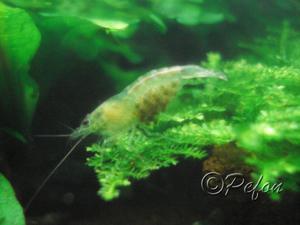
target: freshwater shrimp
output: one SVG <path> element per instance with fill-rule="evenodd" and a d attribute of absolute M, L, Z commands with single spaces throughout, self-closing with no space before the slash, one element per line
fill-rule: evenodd
<path fill-rule="evenodd" d="M 76 138 L 93 134 L 107 136 L 111 136 L 127 130 L 139 123 L 148 122 L 154 119 L 156 115 L 163 111 L 167 106 L 170 101 L 183 86 L 186 80 L 197 79 L 208 77 L 215 77 L 221 79 L 226 79 L 225 75 L 222 73 L 202 68 L 202 67 L 194 65 L 186 65 L 184 66 L 178 66 L 168 67 L 150 71 L 127 87 L 120 93 L 110 98 L 100 105 L 92 112 L 86 116 L 79 128 L 72 133 L 71 137 Z"/>
<path fill-rule="evenodd" d="M 72 139 L 79 139 L 48 175 L 32 196 L 25 208 L 26 211 L 48 181 L 56 171 L 71 154 L 84 138 L 92 134 L 107 137 L 111 137 L 120 133 L 127 131 L 135 126 L 139 123 L 146 123 L 153 120 L 158 114 L 164 110 L 172 99 L 184 85 L 187 80 L 214 77 L 219 79 L 226 80 L 226 76 L 222 73 L 200 67 L 196 65 L 187 65 L 183 66 L 179 66 L 167 67 L 151 71 L 142 76 L 118 94 L 105 101 L 89 114 L 85 118 L 79 127 L 69 135 Z"/>

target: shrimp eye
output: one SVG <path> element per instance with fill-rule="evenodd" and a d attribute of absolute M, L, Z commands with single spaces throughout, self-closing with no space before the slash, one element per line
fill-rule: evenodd
<path fill-rule="evenodd" d="M 82 122 L 83 127 L 84 126 L 86 126 L 90 123 L 89 122 L 88 118 L 85 118 Z"/>

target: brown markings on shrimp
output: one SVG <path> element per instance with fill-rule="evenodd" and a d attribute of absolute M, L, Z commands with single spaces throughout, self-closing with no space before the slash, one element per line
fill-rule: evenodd
<path fill-rule="evenodd" d="M 153 120 L 157 114 L 158 114 L 164 110 L 167 106 L 170 101 L 176 94 L 180 86 L 180 82 L 178 81 L 172 81 L 172 82 L 161 85 L 155 88 L 149 90 L 144 93 L 145 94 L 138 99 L 137 98 L 136 107 L 136 114 L 140 122 L 148 122 Z"/>

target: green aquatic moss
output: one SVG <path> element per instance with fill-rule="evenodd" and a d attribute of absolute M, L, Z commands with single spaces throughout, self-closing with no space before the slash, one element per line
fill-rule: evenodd
<path fill-rule="evenodd" d="M 262 61 L 270 65 L 278 65 L 282 66 L 287 65 L 298 67 L 300 66 L 300 51 L 299 47 L 300 41 L 300 33 L 293 28 L 288 20 L 285 20 L 283 23 L 276 27 L 269 27 L 267 30 L 267 34 L 262 38 L 255 38 L 254 42 L 246 43 L 242 43 L 239 45 L 249 51 L 248 57 L 254 62 L 258 60 Z"/>
<path fill-rule="evenodd" d="M 95 144 L 87 149 L 95 154 L 88 160 L 88 164 L 94 168 L 102 187 L 99 192 L 102 197 L 107 200 L 111 200 L 119 195 L 119 187 L 130 185 L 131 180 L 136 179 L 140 179 L 148 177 L 152 171 L 178 164 L 180 158 L 190 158 L 201 159 L 207 155 L 202 149 L 203 146 L 210 144 L 215 140 L 219 143 L 226 143 L 232 140 L 232 132 L 225 122 L 221 120 L 214 121 L 209 124 L 201 124 L 200 120 L 195 116 L 188 118 L 181 118 L 179 123 L 177 116 L 168 119 L 168 123 L 174 123 L 166 128 L 164 126 L 166 121 L 138 129 L 125 134 L 118 138 L 117 142 L 108 142 L 100 144 Z M 196 122 L 191 122 L 190 119 L 198 121 Z"/>
<path fill-rule="evenodd" d="M 0 225 L 25 225 L 25 220 L 23 212 L 23 210 L 16 197 L 13 189 L 11 185 L 5 177 L 4 177 L 2 173 L 0 173 L 0 186 L 1 190 L 0 195 Z"/>
<path fill-rule="evenodd" d="M 300 155 L 298 150 L 300 142 L 300 69 L 290 66 L 271 66 L 249 63 L 245 60 L 240 60 L 229 62 L 223 62 L 218 54 L 209 54 L 208 59 L 203 65 L 217 70 L 223 70 L 229 81 L 223 81 L 211 79 L 206 81 L 202 84 L 193 84 L 188 86 L 181 91 L 165 112 L 159 115 L 155 122 L 148 125 L 143 125 L 123 135 L 117 140 L 94 144 L 87 149 L 95 154 L 88 160 L 88 164 L 94 168 L 96 172 L 101 185 L 100 194 L 104 199 L 109 200 L 118 196 L 120 187 L 130 185 L 131 181 L 147 177 L 152 171 L 177 164 L 181 160 L 185 158 L 193 158 L 201 160 L 206 155 L 205 150 L 207 146 L 221 146 L 233 141 L 243 151 L 250 153 L 245 156 L 245 163 L 255 168 L 253 174 L 253 179 L 263 176 L 265 182 L 278 182 L 282 179 L 284 190 L 297 190 L 297 176 L 300 170 Z"/>

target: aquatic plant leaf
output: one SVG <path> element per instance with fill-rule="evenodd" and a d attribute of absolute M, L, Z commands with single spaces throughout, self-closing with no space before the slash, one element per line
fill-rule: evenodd
<path fill-rule="evenodd" d="M 267 33 L 264 37 L 257 38 L 251 43 L 240 43 L 240 47 L 248 50 L 249 52 L 247 56 L 249 58 L 255 60 L 259 59 L 271 65 L 289 65 L 293 66 L 300 67 L 300 47 L 299 49 L 300 41 L 300 36 L 299 32 L 292 28 L 289 21 L 285 20 L 280 26 L 274 27 L 269 27 Z"/>
<path fill-rule="evenodd" d="M 52 5 L 51 9 L 45 11 L 41 11 L 41 15 L 52 17 L 73 17 L 84 20 L 88 21 L 102 28 L 115 31 L 123 30 L 127 29 L 131 25 L 140 22 L 141 13 L 141 9 L 139 9 L 137 5 L 129 3 L 132 1 L 125 1 L 120 4 L 120 2 L 116 5 L 116 1 L 79 1 L 75 2 L 66 0 L 63 1 L 54 1 Z"/>
<path fill-rule="evenodd" d="M 7 128 L 3 127 L 5 128 L 0 128 L 0 131 L 2 131 L 7 134 L 16 139 L 17 140 L 21 141 L 19 142 L 27 143 L 27 140 L 25 136 L 21 133 L 15 130 L 8 128 Z"/>
<path fill-rule="evenodd" d="M 31 18 L 24 10 L 16 8 L 12 8 L 0 3 L 0 86 L 0 102 L 3 115 L 8 123 L 1 126 L 11 127 L 22 132 L 28 131 L 38 98 L 38 88 L 36 83 L 28 74 L 30 66 L 30 62 L 34 55 L 40 43 L 40 34 Z"/>
<path fill-rule="evenodd" d="M 151 172 L 168 166 L 176 165 L 181 157 L 201 159 L 206 155 L 204 151 L 201 150 L 199 146 L 192 146 L 190 142 L 186 141 L 185 143 L 173 141 L 171 138 L 175 139 L 180 135 L 176 134 L 174 135 L 170 134 L 163 138 L 157 133 L 153 138 L 148 138 L 143 132 L 136 130 L 133 133 L 121 135 L 116 143 L 96 144 L 88 148 L 88 151 L 94 152 L 95 156 L 88 159 L 88 164 L 94 168 L 97 174 L 101 187 L 99 194 L 106 200 L 111 200 L 119 196 L 120 188 L 126 186 L 130 185 L 132 180 L 136 180 L 145 178 L 149 176 Z"/>
<path fill-rule="evenodd" d="M 221 2 L 213 2 L 201 0 L 197 1 L 172 0 L 167 0 L 163 1 L 151 0 L 153 1 L 154 9 L 163 15 L 171 19 L 175 19 L 180 23 L 186 25 L 210 24 L 220 23 L 226 19 L 228 13 L 225 7 L 220 7 L 216 8 L 215 6 L 221 5 Z"/>
<path fill-rule="evenodd" d="M 4 2 L 8 4 L 23 8 L 36 9 L 42 9 L 50 7 L 53 3 L 53 0 L 1 0 Z"/>
<path fill-rule="evenodd" d="M 300 155 L 298 150 L 300 142 L 300 134 L 299 130 L 300 124 L 299 109 L 300 105 L 300 71 L 297 67 L 289 66 L 268 66 L 261 64 L 251 64 L 241 60 L 232 62 L 225 63 L 222 67 L 229 79 L 222 88 L 222 92 L 218 94 L 219 99 L 213 99 L 214 105 L 221 105 L 227 109 L 224 118 L 228 121 L 232 121 L 235 132 L 236 140 L 237 145 L 249 154 L 245 159 L 248 164 L 256 168 L 252 175 L 255 180 L 262 175 L 265 181 L 273 184 L 282 180 L 285 191 L 289 190 L 298 191 L 297 184 L 299 182 L 300 164 Z M 270 193 L 274 199 L 278 199 L 279 193 Z M 221 65 L 215 62 L 211 65 Z M 210 93 L 210 97 L 216 94 Z"/>
<path fill-rule="evenodd" d="M 129 25 L 129 24 L 123 21 L 113 20 L 97 19 L 89 19 L 89 21 L 90 21 L 96 25 L 100 26 L 104 28 L 116 30 L 121 30 L 126 29 Z"/>
<path fill-rule="evenodd" d="M 0 225 L 25 225 L 25 219 L 23 214 L 23 210 L 16 197 L 13 189 L 11 185 L 7 179 L 0 173 L 0 221 Z"/>

